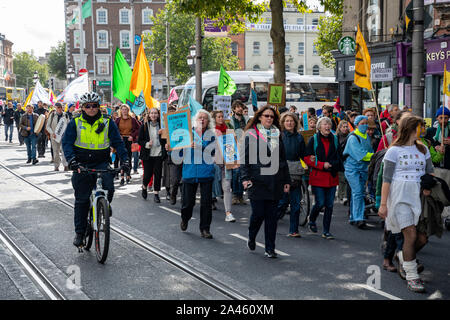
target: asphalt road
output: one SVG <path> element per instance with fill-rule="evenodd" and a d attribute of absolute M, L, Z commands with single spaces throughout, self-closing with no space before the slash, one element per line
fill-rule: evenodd
<path fill-rule="evenodd" d="M 377 300 L 400 299 L 416 300 L 431 299 L 450 299 L 450 235 L 446 231 L 441 239 L 433 237 L 417 257 L 426 265 L 423 274 L 427 289 L 427 294 L 416 294 L 407 290 L 406 283 L 395 273 L 390 273 L 381 269 L 382 260 L 380 245 L 382 230 L 376 217 L 371 218 L 372 229 L 360 230 L 347 223 L 347 208 L 336 203 L 331 231 L 337 239 L 329 241 L 320 237 L 321 226 L 319 217 L 319 234 L 313 234 L 300 227 L 301 239 L 293 239 L 286 237 L 289 227 L 289 216 L 279 222 L 276 245 L 280 258 L 272 260 L 264 257 L 264 249 L 258 246 L 255 252 L 250 252 L 246 246 L 250 205 L 232 207 L 237 223 L 224 222 L 223 202 L 219 200 L 218 210 L 214 211 L 211 229 L 214 239 L 207 240 L 200 237 L 198 225 L 199 207 L 194 208 L 194 219 L 190 221 L 188 230 L 184 233 L 180 231 L 180 200 L 172 207 L 165 198 L 165 190 L 161 195 L 162 204 L 155 204 L 151 194 L 146 202 L 140 196 L 140 175 L 134 175 L 131 184 L 121 187 L 116 183 L 116 193 L 112 204 L 114 215 L 111 224 L 123 227 L 148 240 L 212 277 L 232 284 L 250 297 L 256 299 L 301 299 Z M 14 176 L 0 167 L 0 227 L 8 223 L 17 234 L 29 240 L 44 257 L 66 276 L 69 267 L 74 265 L 80 267 L 82 291 L 89 299 L 190 299 L 194 300 L 213 299 L 224 299 L 224 296 L 113 233 L 108 260 L 104 266 L 97 263 L 93 253 L 79 254 L 72 244 L 73 236 L 73 213 L 71 209 Z M 56 196 L 73 203 L 73 191 L 70 180 L 71 173 L 53 172 L 49 151 L 37 166 L 26 165 L 26 147 L 0 141 L 0 161 L 12 170 Z M 38 299 L 40 295 L 23 294 L 35 290 L 31 284 L 25 285 L 26 291 L 11 274 L 13 260 L 6 263 L 7 250 L 0 246 L 0 284 L 5 290 L 1 289 L 0 299 Z M 381 270 L 378 290 L 366 285 L 367 281 L 378 266 Z M 257 243 L 264 244 L 263 227 L 257 239 Z M 0 140 L 4 137 L 1 131 Z"/>

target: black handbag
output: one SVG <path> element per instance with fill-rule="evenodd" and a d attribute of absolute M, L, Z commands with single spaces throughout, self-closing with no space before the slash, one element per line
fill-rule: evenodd
<path fill-rule="evenodd" d="M 288 168 L 291 179 L 292 186 L 295 187 L 301 184 L 302 180 L 302 176 L 305 174 L 305 170 L 298 159 L 298 161 L 289 161 L 288 159 L 287 164 L 288 162 Z"/>

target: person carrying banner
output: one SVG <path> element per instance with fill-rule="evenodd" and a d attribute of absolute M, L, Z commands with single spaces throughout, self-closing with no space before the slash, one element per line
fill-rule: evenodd
<path fill-rule="evenodd" d="M 63 112 L 63 107 L 61 103 L 56 103 L 54 111 L 51 112 L 47 121 L 46 129 L 50 136 L 50 139 L 53 152 L 54 167 L 54 171 L 59 171 L 59 167 L 62 161 L 64 167 L 64 171 L 68 171 L 68 168 L 66 160 L 63 153 L 60 158 L 60 153 L 62 152 L 61 145 L 61 139 L 64 132 L 56 132 L 56 129 L 63 130 L 63 124 L 59 121 L 65 121 L 68 123 L 70 120 L 69 116 Z"/>

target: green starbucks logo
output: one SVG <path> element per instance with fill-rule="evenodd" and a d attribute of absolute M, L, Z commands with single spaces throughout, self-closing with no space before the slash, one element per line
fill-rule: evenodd
<path fill-rule="evenodd" d="M 341 53 L 345 55 L 354 55 L 355 53 L 356 43 L 354 39 L 348 36 L 341 38 L 338 43 L 338 48 Z"/>

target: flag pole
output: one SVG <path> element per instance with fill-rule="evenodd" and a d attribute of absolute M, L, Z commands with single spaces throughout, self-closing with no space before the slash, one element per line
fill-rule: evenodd
<path fill-rule="evenodd" d="M 93 9 L 93 5 L 91 0 L 88 1 L 91 1 L 91 17 L 92 35 L 92 39 L 93 57 L 93 69 L 94 76 L 93 80 L 96 80 L 96 60 L 95 45 L 95 41 L 94 22 L 94 18 Z"/>
<path fill-rule="evenodd" d="M 84 69 L 85 68 L 84 53 L 84 40 L 82 14 L 82 0 L 78 0 L 79 12 L 79 17 L 80 41 L 80 69 Z M 75 72 L 77 73 L 76 69 Z"/>

